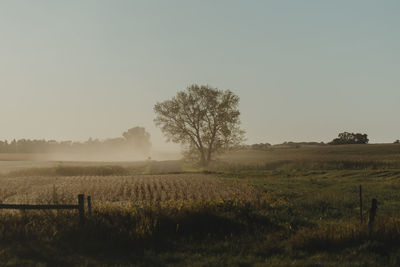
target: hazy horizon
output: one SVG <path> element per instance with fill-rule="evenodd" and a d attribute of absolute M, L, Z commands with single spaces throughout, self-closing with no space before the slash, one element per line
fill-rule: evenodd
<path fill-rule="evenodd" d="M 398 31 L 400 24 L 400 1 L 380 1 L 203 1 L 199 2 L 175 1 L 1 1 L 0 6 L 0 97 L 0 140 L 33 139 L 86 141 L 89 137 L 101 139 L 118 137 L 130 127 L 143 126 L 150 133 L 153 149 L 160 151 L 179 151 L 179 145 L 167 144 L 161 132 L 153 123 L 155 103 L 169 99 L 192 83 L 207 84 L 224 90 L 229 89 L 239 96 L 242 126 L 246 132 L 247 144 L 265 142 L 276 144 L 286 141 L 330 141 L 343 131 L 367 133 L 371 143 L 391 143 L 400 137 L 400 126 L 395 117 L 399 114 L 400 80 L 400 35 Z"/>

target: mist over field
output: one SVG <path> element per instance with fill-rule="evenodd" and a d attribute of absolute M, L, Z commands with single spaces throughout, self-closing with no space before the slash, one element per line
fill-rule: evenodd
<path fill-rule="evenodd" d="M 27 155 L 22 156 L 23 159 L 25 157 L 30 160 L 41 161 L 83 161 L 88 162 L 92 161 L 99 162 L 125 162 L 153 160 L 157 160 L 161 161 L 168 160 L 179 160 L 182 156 L 180 152 L 175 151 L 167 152 L 169 151 L 156 152 L 158 151 L 153 151 L 148 154 L 144 154 L 139 152 L 125 151 L 127 150 L 117 151 L 113 150 L 107 151 L 103 151 L 100 153 L 95 153 L 88 151 L 83 150 L 82 152 L 78 153 L 54 153 L 31 155 L 33 156 Z"/>
<path fill-rule="evenodd" d="M 110 162 L 123 161 L 165 160 L 179 159 L 181 156 L 178 150 L 167 150 L 161 151 L 154 147 L 151 138 L 151 134 L 147 132 L 145 128 L 137 126 L 129 129 L 123 133 L 121 137 L 114 138 L 110 138 L 102 140 L 90 138 L 84 142 L 61 141 L 51 140 L 37 140 L 23 139 L 8 141 L 0 141 L 0 160 L 25 160 L 48 161 L 106 161 Z"/>

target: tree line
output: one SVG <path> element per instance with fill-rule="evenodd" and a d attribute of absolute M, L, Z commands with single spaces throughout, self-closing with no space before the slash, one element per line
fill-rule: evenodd
<path fill-rule="evenodd" d="M 47 140 L 32 140 L 28 139 L 12 140 L 11 142 L 5 141 L 0 141 L 0 153 L 96 153 L 131 150 L 138 153 L 149 154 L 151 149 L 150 134 L 146 131 L 144 127 L 135 127 L 128 130 L 122 134 L 122 137 L 105 139 L 105 140 L 94 139 L 90 138 L 84 142 L 63 141 Z"/>

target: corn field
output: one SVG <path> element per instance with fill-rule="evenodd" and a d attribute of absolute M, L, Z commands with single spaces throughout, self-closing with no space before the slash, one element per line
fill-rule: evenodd
<path fill-rule="evenodd" d="M 227 200 L 231 199 L 246 200 L 256 199 L 257 191 L 246 185 L 227 181 L 210 175 L 196 174 L 171 174 L 166 175 L 109 176 L 86 176 L 64 177 L 0 177 L 0 199 L 1 203 L 26 204 L 62 204 L 75 203 L 77 194 L 83 193 L 92 197 L 94 206 L 116 206 L 125 207 L 141 205 L 173 205 L 186 205 L 201 202 L 210 202 Z"/>

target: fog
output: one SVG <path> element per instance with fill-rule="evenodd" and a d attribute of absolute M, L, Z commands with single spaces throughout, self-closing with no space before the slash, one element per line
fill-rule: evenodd
<path fill-rule="evenodd" d="M 168 160 L 178 160 L 182 158 L 182 154 L 178 151 L 173 150 L 169 151 L 164 150 L 162 151 L 153 151 L 149 154 L 145 154 L 128 151 L 117 151 L 113 150 L 109 151 L 105 151 L 98 153 L 94 153 L 90 151 L 83 150 L 79 153 L 63 152 L 33 153 L 6 153 L 0 154 L 0 161 L 79 161 L 114 162 L 121 162 L 140 161 L 155 160 L 159 161 Z"/>
<path fill-rule="evenodd" d="M 0 141 L 0 160 L 29 160 L 52 161 L 105 161 L 109 162 L 159 160 L 172 160 L 181 158 L 181 153 L 175 146 L 174 149 L 166 149 L 166 147 L 153 146 L 151 139 L 151 134 L 143 127 L 136 126 L 122 133 L 120 137 L 116 137 L 103 139 L 96 139 L 90 138 L 86 141 L 51 140 L 37 139 L 18 139 Z"/>
<path fill-rule="evenodd" d="M 138 161 L 155 160 L 159 161 L 166 160 L 176 160 L 181 159 L 182 156 L 180 152 L 175 151 L 153 151 L 149 154 L 145 154 L 132 152 L 128 151 L 116 151 L 114 150 L 110 152 L 106 151 L 99 153 L 93 153 L 89 151 L 83 151 L 80 153 L 53 153 L 37 154 L 29 155 L 23 158 L 28 160 L 41 161 L 80 161 L 85 162 L 89 161 L 98 162 L 125 162 Z"/>

